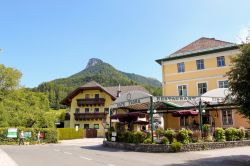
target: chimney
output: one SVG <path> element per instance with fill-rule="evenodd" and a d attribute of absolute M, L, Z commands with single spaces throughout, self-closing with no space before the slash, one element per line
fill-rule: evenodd
<path fill-rule="evenodd" d="M 120 87 L 120 83 L 117 91 L 117 96 L 115 97 L 120 97 L 121 90 Z"/>

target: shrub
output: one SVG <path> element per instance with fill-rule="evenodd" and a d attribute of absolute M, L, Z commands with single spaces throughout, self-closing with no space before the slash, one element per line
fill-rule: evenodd
<path fill-rule="evenodd" d="M 125 135 L 127 139 L 126 142 L 129 143 L 133 143 L 133 133 L 131 131 L 127 131 L 125 134 L 127 135 Z"/>
<path fill-rule="evenodd" d="M 205 124 L 201 127 L 203 127 L 203 131 L 205 132 L 209 132 L 211 128 L 211 125 L 209 124 Z"/>
<path fill-rule="evenodd" d="M 179 129 L 177 140 L 184 144 L 188 144 L 190 140 L 189 139 L 189 133 L 191 132 L 185 129 L 181 129 L 180 131 Z"/>
<path fill-rule="evenodd" d="M 179 152 L 181 149 L 183 145 L 181 142 L 173 142 L 170 146 L 172 152 Z"/>
<path fill-rule="evenodd" d="M 164 134 L 167 139 L 168 139 L 170 143 L 172 143 L 176 135 L 176 132 L 175 131 L 171 129 L 167 129 Z"/>
<path fill-rule="evenodd" d="M 225 131 L 225 136 L 227 141 L 233 141 L 237 140 L 237 129 L 235 128 L 229 127 L 231 128 L 227 128 Z"/>
<path fill-rule="evenodd" d="M 139 144 L 137 143 L 143 143 L 143 142 L 146 137 L 144 133 L 140 131 L 137 131 L 133 133 L 133 143 Z"/>
<path fill-rule="evenodd" d="M 159 137 L 163 136 L 165 131 L 164 130 L 163 128 L 157 128 L 156 131 L 157 136 Z"/>
<path fill-rule="evenodd" d="M 213 142 L 213 136 L 209 135 L 203 139 L 205 140 L 203 141 L 208 142 Z"/>
<path fill-rule="evenodd" d="M 191 138 L 192 138 L 192 142 L 197 142 L 202 139 L 202 136 L 201 131 L 197 130 L 198 131 L 194 131 Z"/>
<path fill-rule="evenodd" d="M 219 128 L 219 127 L 215 129 L 215 140 L 219 142 L 221 141 L 225 141 L 225 132 L 223 128 Z"/>
<path fill-rule="evenodd" d="M 242 127 L 238 129 L 237 130 L 237 134 L 236 132 L 237 136 L 238 141 L 239 140 L 243 140 L 245 137 L 246 133 L 244 128 Z"/>
<path fill-rule="evenodd" d="M 146 139 L 142 142 L 145 144 L 152 144 L 152 138 L 151 139 L 150 137 Z"/>
<path fill-rule="evenodd" d="M 77 132 L 75 129 L 76 128 L 59 128 L 57 129 L 59 136 L 59 140 L 62 140 L 75 139 L 83 138 L 84 136 L 84 129 L 80 128 L 79 128 Z"/>
<path fill-rule="evenodd" d="M 169 144 L 169 142 L 168 138 L 164 137 L 161 138 L 161 143 L 164 144 Z"/>

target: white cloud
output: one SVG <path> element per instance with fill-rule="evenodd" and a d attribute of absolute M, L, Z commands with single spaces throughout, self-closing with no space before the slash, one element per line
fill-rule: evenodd
<path fill-rule="evenodd" d="M 236 43 L 241 44 L 244 42 L 245 43 L 246 43 L 250 42 L 250 35 L 249 37 L 250 33 L 250 26 L 245 26 L 241 28 L 237 36 L 236 37 Z"/>

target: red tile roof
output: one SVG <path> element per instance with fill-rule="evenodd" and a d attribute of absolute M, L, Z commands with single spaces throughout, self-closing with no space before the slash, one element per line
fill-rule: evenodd
<path fill-rule="evenodd" d="M 177 51 L 170 55 L 170 57 L 175 56 L 177 54 L 184 54 L 189 52 L 193 52 L 205 50 L 215 48 L 227 46 L 234 45 L 234 43 L 232 43 L 215 39 L 216 38 L 207 38 L 203 37 L 193 42 Z"/>

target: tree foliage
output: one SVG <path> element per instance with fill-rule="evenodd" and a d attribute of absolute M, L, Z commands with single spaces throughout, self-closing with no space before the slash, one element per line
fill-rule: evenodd
<path fill-rule="evenodd" d="M 1 79 L 0 92 L 1 96 L 0 105 L 0 127 L 8 127 L 10 126 L 15 127 L 19 126 L 28 127 L 54 127 L 55 120 L 50 118 L 51 117 L 46 117 L 46 112 L 49 111 L 49 102 L 47 97 L 44 93 L 33 92 L 27 89 L 23 88 L 19 86 L 19 82 L 22 74 L 18 70 L 0 65 L 0 75 Z"/>
<path fill-rule="evenodd" d="M 229 80 L 229 87 L 232 92 L 233 99 L 234 103 L 240 106 L 240 110 L 239 110 L 246 118 L 250 119 L 250 44 L 245 44 L 240 48 L 241 52 L 239 55 L 232 59 L 233 64 L 231 70 L 227 73 Z"/>

